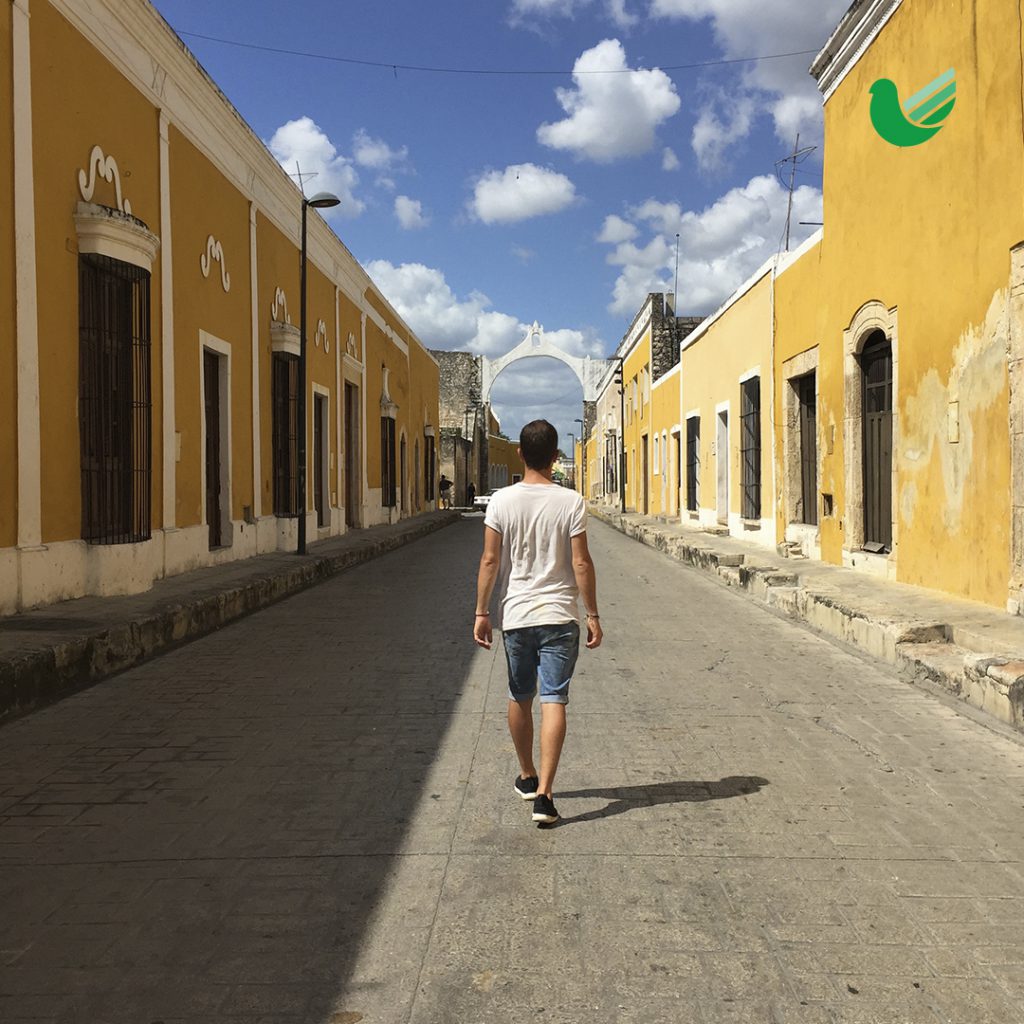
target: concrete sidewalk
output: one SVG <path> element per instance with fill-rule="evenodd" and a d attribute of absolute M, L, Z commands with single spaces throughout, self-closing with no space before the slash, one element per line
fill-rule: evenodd
<path fill-rule="evenodd" d="M 886 661 L 915 683 L 936 684 L 962 700 L 1018 730 L 1024 730 L 1024 618 L 923 588 L 878 579 L 846 568 L 801 558 L 791 559 L 734 537 L 719 535 L 693 525 L 593 506 L 589 514 L 642 543 L 657 549 L 676 560 L 710 574 L 797 621 Z"/>
<path fill-rule="evenodd" d="M 426 514 L 391 525 L 353 531 L 342 536 L 311 544 L 305 558 L 281 551 L 161 579 L 148 593 L 119 597 L 87 597 L 0 619 L 0 723 L 48 703 L 139 663 L 177 644 L 203 636 L 241 617 L 457 521 L 462 513 L 452 510 Z"/>

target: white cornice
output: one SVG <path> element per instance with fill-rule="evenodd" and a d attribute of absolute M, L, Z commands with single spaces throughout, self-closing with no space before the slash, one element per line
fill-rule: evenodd
<path fill-rule="evenodd" d="M 151 273 L 153 261 L 160 246 L 160 239 L 150 231 L 142 222 L 127 214 L 114 209 L 87 202 L 79 202 L 74 217 L 77 232 L 79 252 L 101 254 L 141 268 Z"/>
<path fill-rule="evenodd" d="M 298 187 L 149 0 L 48 0 L 52 6 L 221 171 L 246 199 L 252 201 L 295 246 L 299 246 L 301 195 Z M 309 218 L 307 246 L 310 261 L 334 282 L 361 311 L 366 310 L 365 292 L 371 288 L 379 295 L 379 289 L 320 215 Z M 384 302 L 395 323 L 401 325 L 425 352 L 426 348 L 385 298 Z"/>
<path fill-rule="evenodd" d="M 636 344 L 651 321 L 653 297 L 649 294 L 635 317 L 633 322 L 614 354 L 614 358 L 625 358 Z"/>
<path fill-rule="evenodd" d="M 853 68 L 894 13 L 902 4 L 903 0 L 855 0 L 811 66 L 810 72 L 817 81 L 824 101 L 828 100 L 837 87 Z"/>

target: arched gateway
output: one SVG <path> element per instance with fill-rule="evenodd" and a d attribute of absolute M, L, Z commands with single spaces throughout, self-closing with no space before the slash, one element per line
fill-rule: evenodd
<path fill-rule="evenodd" d="M 599 383 L 615 361 L 592 358 L 588 356 L 581 358 L 570 355 L 546 339 L 543 328 L 535 320 L 520 344 L 500 358 L 492 359 L 485 356 L 480 356 L 481 378 L 481 399 L 484 404 L 489 403 L 492 387 L 497 376 L 512 363 L 526 358 L 547 357 L 556 359 L 568 366 L 574 373 L 582 385 L 584 402 L 592 403 L 597 401 Z"/>

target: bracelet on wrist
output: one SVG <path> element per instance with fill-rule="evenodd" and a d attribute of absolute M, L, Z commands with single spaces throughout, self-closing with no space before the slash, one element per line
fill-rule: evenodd
<path fill-rule="evenodd" d="M 488 612 L 480 613 L 478 612 L 474 614 L 477 617 L 490 617 L 490 613 Z"/>
<path fill-rule="evenodd" d="M 595 613 L 586 613 L 585 617 L 589 619 L 594 619 L 599 620 L 600 616 Z"/>

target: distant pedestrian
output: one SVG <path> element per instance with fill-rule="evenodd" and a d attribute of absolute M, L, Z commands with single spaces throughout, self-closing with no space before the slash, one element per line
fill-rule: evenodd
<path fill-rule="evenodd" d="M 451 507 L 450 502 L 450 498 L 452 483 L 443 473 L 439 483 L 439 489 L 441 501 L 441 505 L 443 509 L 448 509 Z"/>
<path fill-rule="evenodd" d="M 474 484 L 470 482 L 467 488 L 467 505 L 471 508 L 473 507 L 476 495 L 476 489 Z"/>
<path fill-rule="evenodd" d="M 568 692 L 579 649 L 580 630 L 578 600 L 582 598 L 586 616 L 588 649 L 599 647 L 603 637 L 597 606 L 595 569 L 589 553 L 586 532 L 586 507 L 582 496 L 555 483 L 552 474 L 559 447 L 556 429 L 544 419 L 527 424 L 521 431 L 519 453 L 527 468 L 522 482 L 500 489 L 488 502 L 484 534 L 484 548 L 479 567 L 474 638 L 478 645 L 490 649 L 493 638 L 488 608 L 499 577 L 496 626 L 502 630 L 509 677 L 508 725 L 521 768 L 513 787 L 522 800 L 534 800 L 532 820 L 549 825 L 559 820 L 551 792 L 565 737 Z M 541 709 L 540 774 L 535 767 L 533 753 L 534 728 L 532 707 L 539 680 Z"/>

